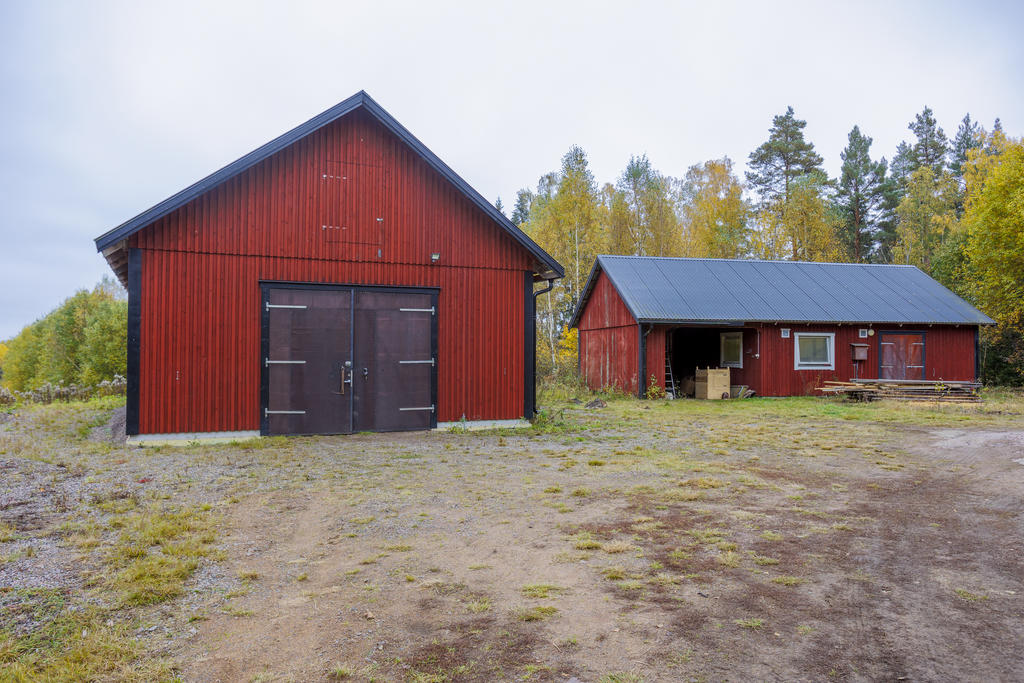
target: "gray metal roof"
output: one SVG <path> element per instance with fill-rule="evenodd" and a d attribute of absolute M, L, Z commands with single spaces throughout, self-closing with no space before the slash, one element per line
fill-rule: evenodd
<path fill-rule="evenodd" d="M 602 255 L 597 258 L 571 323 L 575 327 L 600 272 L 604 270 L 637 322 L 706 322 L 710 323 L 763 322 L 923 323 L 928 324 L 993 324 L 991 319 L 914 266 L 774 261 L 643 257 Z"/>
<path fill-rule="evenodd" d="M 535 257 L 539 263 L 559 277 L 564 275 L 563 267 L 424 145 L 363 90 L 224 167 L 95 239 L 97 251 L 102 251 L 167 215 L 199 196 L 322 127 L 358 109 L 366 110 L 386 128 L 414 150 L 422 159 L 450 182 L 515 240 Z"/>

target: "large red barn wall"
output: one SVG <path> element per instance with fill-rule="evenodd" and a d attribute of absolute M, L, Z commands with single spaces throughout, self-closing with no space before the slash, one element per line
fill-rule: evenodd
<path fill-rule="evenodd" d="M 524 272 L 533 271 L 533 258 L 434 170 L 366 113 L 357 112 L 322 129 L 214 189 L 132 237 L 130 246 L 142 249 L 142 329 L 140 360 L 140 433 L 249 430 L 259 429 L 260 325 L 258 280 L 440 287 L 439 314 L 438 420 L 515 418 L 522 415 L 524 388 Z M 383 239 L 376 246 L 325 242 L 318 200 L 319 184 L 328 161 L 378 165 L 387 170 L 383 192 L 363 198 L 362 212 L 378 212 L 383 219 Z M 439 264 L 431 265 L 431 252 L 441 254 Z"/>
<path fill-rule="evenodd" d="M 743 369 L 731 368 L 730 379 L 733 385 L 746 385 L 762 396 L 821 395 L 816 389 L 826 381 L 846 381 L 856 378 L 878 378 L 878 339 L 881 331 L 925 332 L 925 370 L 927 380 L 973 380 L 975 371 L 974 327 L 873 325 L 876 335 L 860 339 L 858 330 L 869 326 L 863 325 L 843 325 L 763 324 L 755 323 L 743 330 Z M 818 371 L 795 369 L 795 332 L 835 332 L 835 369 Z M 664 341 L 659 351 L 650 341 L 658 335 L 664 340 L 673 328 L 659 325 L 648 337 L 648 377 L 660 367 L 659 384 L 664 388 Z M 851 344 L 868 344 L 867 361 L 853 362 Z M 680 377 L 693 371 L 689 368 L 673 366 Z M 781 328 L 790 328 L 790 338 L 781 337 Z"/>
<path fill-rule="evenodd" d="M 609 279 L 602 270 L 598 276 L 578 324 L 580 361 L 583 377 L 592 390 L 615 388 L 634 395 L 638 390 L 639 327 Z"/>

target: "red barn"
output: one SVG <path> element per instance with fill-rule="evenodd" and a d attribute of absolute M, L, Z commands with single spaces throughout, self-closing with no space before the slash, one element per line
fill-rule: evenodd
<path fill-rule="evenodd" d="M 425 429 L 447 422 L 516 420 L 534 414 L 534 282 L 559 278 L 564 269 L 362 91 L 96 239 L 96 244 L 129 292 L 127 432 L 142 441 L 149 434 L 166 438 L 239 437 L 261 434 L 313 434 Z"/>
<path fill-rule="evenodd" d="M 746 385 L 760 396 L 811 395 L 825 380 L 884 379 L 971 381 L 978 377 L 978 329 L 994 322 L 914 266 L 615 256 L 598 256 L 571 322 L 579 330 L 579 361 L 582 374 L 592 389 L 613 387 L 642 396 L 651 382 L 678 395 L 681 381 L 693 376 L 697 367 L 730 367 L 732 385 Z M 670 372 L 674 382 L 665 381 Z"/>

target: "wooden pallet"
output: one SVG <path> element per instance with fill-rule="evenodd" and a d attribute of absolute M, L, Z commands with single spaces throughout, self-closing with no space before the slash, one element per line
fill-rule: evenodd
<path fill-rule="evenodd" d="M 982 401 L 979 392 L 982 384 L 975 382 L 955 381 L 891 380 L 883 379 L 857 379 L 846 382 L 838 381 L 826 381 L 818 390 L 827 394 L 844 395 L 852 399 L 868 401 L 879 399 L 895 399 L 900 400 L 942 402 L 946 403 L 959 402 L 975 403 Z"/>

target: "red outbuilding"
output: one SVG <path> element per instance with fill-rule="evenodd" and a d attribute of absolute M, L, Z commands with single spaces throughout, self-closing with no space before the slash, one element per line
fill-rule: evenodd
<path fill-rule="evenodd" d="M 235 438 L 260 434 L 313 434 L 425 429 L 447 422 L 513 420 L 534 415 L 534 283 L 561 277 L 564 269 L 366 94 L 360 92 L 96 239 L 96 244 L 129 292 L 127 432 L 135 438 Z"/>
<path fill-rule="evenodd" d="M 978 375 L 978 329 L 994 322 L 914 266 L 615 256 L 598 256 L 571 322 L 578 330 L 580 371 L 592 390 L 611 387 L 642 396 L 652 383 L 678 397 L 698 368 L 730 368 L 731 385 L 745 385 L 761 396 L 811 395 L 824 381 L 860 379 L 975 381 Z"/>

